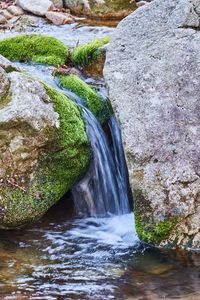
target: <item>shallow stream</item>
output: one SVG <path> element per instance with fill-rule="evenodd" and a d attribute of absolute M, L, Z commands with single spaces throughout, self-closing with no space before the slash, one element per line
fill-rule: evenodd
<path fill-rule="evenodd" d="M 0 299 L 70 299 L 91 300 L 124 299 L 128 300 L 165 299 L 187 299 L 196 300 L 200 298 L 200 255 L 179 253 L 171 251 L 163 251 L 147 248 L 138 243 L 133 224 L 133 214 L 99 219 L 92 218 L 78 219 L 75 214 L 69 196 L 51 209 L 47 215 L 36 225 L 29 229 L 11 232 L 0 231 Z"/>

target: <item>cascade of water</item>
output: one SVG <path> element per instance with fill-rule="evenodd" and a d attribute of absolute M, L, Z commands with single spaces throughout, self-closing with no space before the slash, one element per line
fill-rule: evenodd
<path fill-rule="evenodd" d="M 77 212 L 81 215 L 100 216 L 104 216 L 124 214 L 129 212 L 129 207 L 127 194 L 125 180 L 119 166 L 120 161 L 119 160 L 120 156 L 122 156 L 121 151 L 117 145 L 117 141 L 114 143 L 116 148 L 115 151 L 119 153 L 119 158 L 113 154 L 106 136 L 100 124 L 91 112 L 84 108 L 83 110 L 83 114 L 86 121 L 87 129 L 87 133 L 89 137 L 93 153 L 93 157 L 87 172 L 83 179 L 72 188 L 72 192 Z M 117 134 L 113 133 L 113 137 L 117 136 Z"/>
<path fill-rule="evenodd" d="M 49 67 L 43 65 L 33 64 L 20 64 L 30 72 L 38 77 L 45 82 L 71 98 L 75 102 L 82 107 L 83 114 L 86 124 L 86 129 L 91 145 L 93 156 L 89 166 L 88 170 L 83 179 L 73 186 L 72 193 L 76 210 L 79 216 L 105 217 L 106 216 L 126 214 L 130 212 L 129 199 L 129 188 L 127 171 L 122 142 L 120 130 L 118 126 L 116 118 L 112 116 L 108 123 L 111 135 L 111 146 L 107 137 L 100 124 L 93 114 L 84 106 L 83 100 L 76 95 L 65 89 L 63 89 L 51 74 Z"/>

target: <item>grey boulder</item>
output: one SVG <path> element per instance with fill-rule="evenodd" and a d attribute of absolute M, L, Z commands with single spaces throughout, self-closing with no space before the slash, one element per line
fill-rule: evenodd
<path fill-rule="evenodd" d="M 132 190 L 134 195 L 135 217 L 137 231 L 140 238 L 144 241 L 158 246 L 181 247 L 195 249 L 200 249 L 200 46 L 200 0 L 157 0 L 140 8 L 121 22 L 113 36 L 107 53 L 107 58 L 104 73 L 109 90 L 110 98 L 121 125 Z"/>
<path fill-rule="evenodd" d="M 17 4 L 23 9 L 26 11 L 27 11 L 39 16 L 45 16 L 45 15 L 51 8 L 53 4 L 51 1 L 47 0 L 33 0 L 35 1 L 29 0 L 17 0 Z"/>

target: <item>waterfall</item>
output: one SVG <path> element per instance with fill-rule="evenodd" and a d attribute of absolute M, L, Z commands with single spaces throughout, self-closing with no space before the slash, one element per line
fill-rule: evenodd
<path fill-rule="evenodd" d="M 86 125 L 87 134 L 90 141 L 93 155 L 87 172 L 83 178 L 76 184 L 72 187 L 72 193 L 75 207 L 78 215 L 82 217 L 106 217 L 114 215 L 122 215 L 130 212 L 129 200 L 131 195 L 128 180 L 128 175 L 122 142 L 120 130 L 115 116 L 112 116 L 108 122 L 108 126 L 111 134 L 111 141 L 109 141 L 101 125 L 92 113 L 85 107 L 82 99 L 73 93 L 59 86 L 59 82 L 51 75 L 52 68 L 41 64 L 33 63 L 17 63 L 21 66 L 35 76 L 53 87 L 72 99 L 77 105 L 81 106 Z M 103 98 L 107 98 L 105 94 Z"/>
<path fill-rule="evenodd" d="M 84 108 L 83 111 L 83 115 L 86 122 L 87 133 L 91 144 L 93 155 L 89 168 L 83 179 L 72 188 L 72 193 L 77 213 L 82 216 L 104 217 L 107 216 L 125 214 L 130 212 L 128 197 L 128 183 L 123 150 L 123 148 L 119 142 L 121 141 L 119 129 L 116 122 L 116 120 L 113 116 L 110 121 L 110 129 L 115 129 L 111 131 L 113 147 L 113 152 L 110 146 L 107 138 L 101 126 L 98 121 L 91 112 Z"/>

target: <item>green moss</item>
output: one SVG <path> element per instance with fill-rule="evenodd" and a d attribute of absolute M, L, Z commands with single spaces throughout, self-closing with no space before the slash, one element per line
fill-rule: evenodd
<path fill-rule="evenodd" d="M 51 99 L 54 106 L 55 110 L 59 115 L 60 125 L 59 129 L 54 129 L 48 134 L 54 137 L 55 142 L 51 145 L 51 149 L 47 149 L 39 159 L 37 166 L 33 171 L 30 179 L 28 174 L 26 180 L 29 184 L 22 188 L 23 184 L 19 180 L 16 185 L 11 186 L 8 182 L 7 177 L 0 186 L 0 193 L 1 197 L 0 204 L 0 228 L 2 223 L 6 227 L 13 227 L 30 223 L 37 220 L 54 204 L 65 194 L 86 170 L 90 159 L 91 153 L 90 146 L 85 129 L 85 125 L 78 107 L 68 98 L 52 88 L 46 85 L 44 85 L 47 92 Z"/>
<path fill-rule="evenodd" d="M 98 49 L 104 45 L 109 43 L 109 37 L 104 37 L 106 38 L 100 38 L 92 41 L 84 45 L 79 46 L 75 48 L 71 56 L 71 59 L 74 65 L 82 66 L 83 67 L 89 64 L 91 61 L 96 59 L 101 51 Z"/>
<path fill-rule="evenodd" d="M 10 60 L 28 61 L 32 61 L 42 63 L 46 63 L 55 66 L 59 64 L 64 64 L 67 58 L 68 54 L 68 50 L 66 46 L 60 41 L 55 38 L 34 34 L 28 35 L 23 35 L 15 37 L 9 38 L 4 39 L 0 41 L 0 54 L 9 59 Z"/>
<path fill-rule="evenodd" d="M 162 241 L 167 240 L 170 235 L 171 231 L 174 229 L 177 224 L 178 220 L 177 217 L 171 217 L 170 219 L 163 221 L 161 221 L 157 224 L 148 220 L 143 219 L 143 218 L 140 213 L 135 210 L 134 215 L 135 213 L 135 223 L 137 232 L 140 239 L 145 242 L 148 243 L 155 245 L 159 245 Z"/>
<path fill-rule="evenodd" d="M 110 103 L 102 98 L 97 92 L 82 80 L 76 76 L 74 75 L 66 76 L 56 75 L 58 78 L 61 84 L 67 89 L 73 92 L 83 99 L 90 111 L 98 118 L 101 123 L 103 123 L 108 120 L 111 114 L 113 113 L 112 110 Z"/>
<path fill-rule="evenodd" d="M 112 1 L 108 0 L 104 0 L 104 4 L 103 5 L 99 5 L 96 1 L 92 0 L 89 0 L 90 5 L 93 12 L 94 13 L 100 16 L 103 16 L 108 13 L 111 20 L 113 16 L 113 12 L 118 12 L 126 10 L 130 13 L 136 9 L 137 7 L 135 3 L 135 1 L 125 0 L 116 0 Z M 112 14 L 109 14 L 110 13 Z"/>

